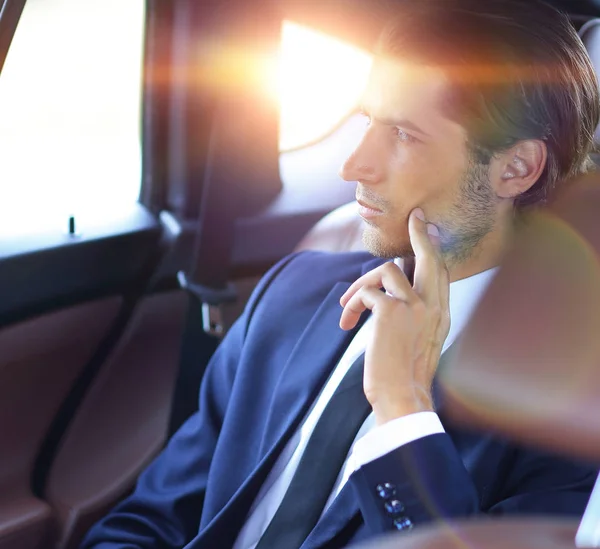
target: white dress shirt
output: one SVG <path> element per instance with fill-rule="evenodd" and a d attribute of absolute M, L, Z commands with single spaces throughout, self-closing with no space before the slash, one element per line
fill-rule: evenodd
<path fill-rule="evenodd" d="M 311 435 L 324 409 L 350 367 L 365 350 L 373 328 L 371 316 L 356 334 L 297 431 L 286 445 L 260 490 L 250 510 L 248 517 L 232 549 L 254 549 L 279 507 L 290 484 Z M 343 487 L 352 473 L 363 465 L 415 440 L 432 434 L 444 432 L 441 422 L 435 412 L 421 412 L 400 418 L 380 426 L 376 426 L 374 414 L 369 415 L 358 432 L 326 505 L 326 510 Z M 497 270 L 491 269 L 450 284 L 449 303 L 451 326 L 443 347 L 442 353 L 453 343 L 466 324 L 476 305 Z"/>

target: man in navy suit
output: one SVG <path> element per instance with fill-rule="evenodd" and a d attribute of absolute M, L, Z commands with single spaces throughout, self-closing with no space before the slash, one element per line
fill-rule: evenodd
<path fill-rule="evenodd" d="M 592 467 L 515 445 L 491 433 L 461 431 L 448 423 L 435 377 L 497 267 L 511 238 L 513 226 L 559 182 L 587 170 L 600 103 L 595 74 L 583 46 L 566 18 L 541 2 L 516 3 L 512 0 L 433 0 L 406 3 L 383 33 L 362 105 L 370 123 L 360 144 L 341 169 L 343 178 L 357 182 L 357 199 L 365 227 L 364 241 L 371 254 L 300 253 L 286 258 L 267 273 L 211 361 L 201 387 L 198 412 L 189 419 L 140 478 L 135 491 L 91 529 L 82 547 L 100 549 L 253 549 L 336 548 L 389 531 L 406 531 L 432 521 L 482 514 L 582 514 L 597 473 Z M 337 443 L 346 436 L 347 449 Z"/>

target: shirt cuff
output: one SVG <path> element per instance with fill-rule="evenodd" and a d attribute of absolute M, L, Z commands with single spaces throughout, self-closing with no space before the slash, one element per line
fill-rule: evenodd
<path fill-rule="evenodd" d="M 352 455 L 353 468 L 356 470 L 370 462 L 375 460 L 406 444 L 427 436 L 445 432 L 438 415 L 434 412 L 419 412 L 390 421 L 373 429 L 355 443 L 353 448 Z"/>

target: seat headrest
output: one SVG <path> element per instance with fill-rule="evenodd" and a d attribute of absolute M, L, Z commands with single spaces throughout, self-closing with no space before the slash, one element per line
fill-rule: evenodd
<path fill-rule="evenodd" d="M 307 250 L 316 250 L 334 252 L 365 251 L 362 239 L 363 225 L 363 220 L 358 214 L 356 202 L 351 202 L 332 211 L 323 218 L 313 227 L 296 248 L 296 251 Z"/>
<path fill-rule="evenodd" d="M 598 19 L 593 19 L 585 23 L 580 29 L 579 34 L 595 69 L 597 77 L 600 75 L 600 18 Z M 600 126 L 596 129 L 595 136 L 596 143 L 600 143 Z"/>

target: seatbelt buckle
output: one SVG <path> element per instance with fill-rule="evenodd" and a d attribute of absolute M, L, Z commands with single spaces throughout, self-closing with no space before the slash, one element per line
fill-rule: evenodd
<path fill-rule="evenodd" d="M 207 334 L 216 337 L 221 338 L 225 332 L 222 309 L 222 305 L 226 303 L 231 303 L 237 301 L 237 292 L 234 286 L 229 282 L 225 288 L 219 289 L 212 288 L 201 284 L 190 282 L 188 277 L 185 272 L 179 271 L 177 277 L 180 287 L 190 293 L 200 301 L 201 305 L 203 330 Z"/>
<path fill-rule="evenodd" d="M 222 338 L 224 333 L 224 324 L 223 320 L 222 309 L 220 305 L 211 305 L 207 303 L 202 303 L 202 323 L 204 332 L 212 336 Z"/>

